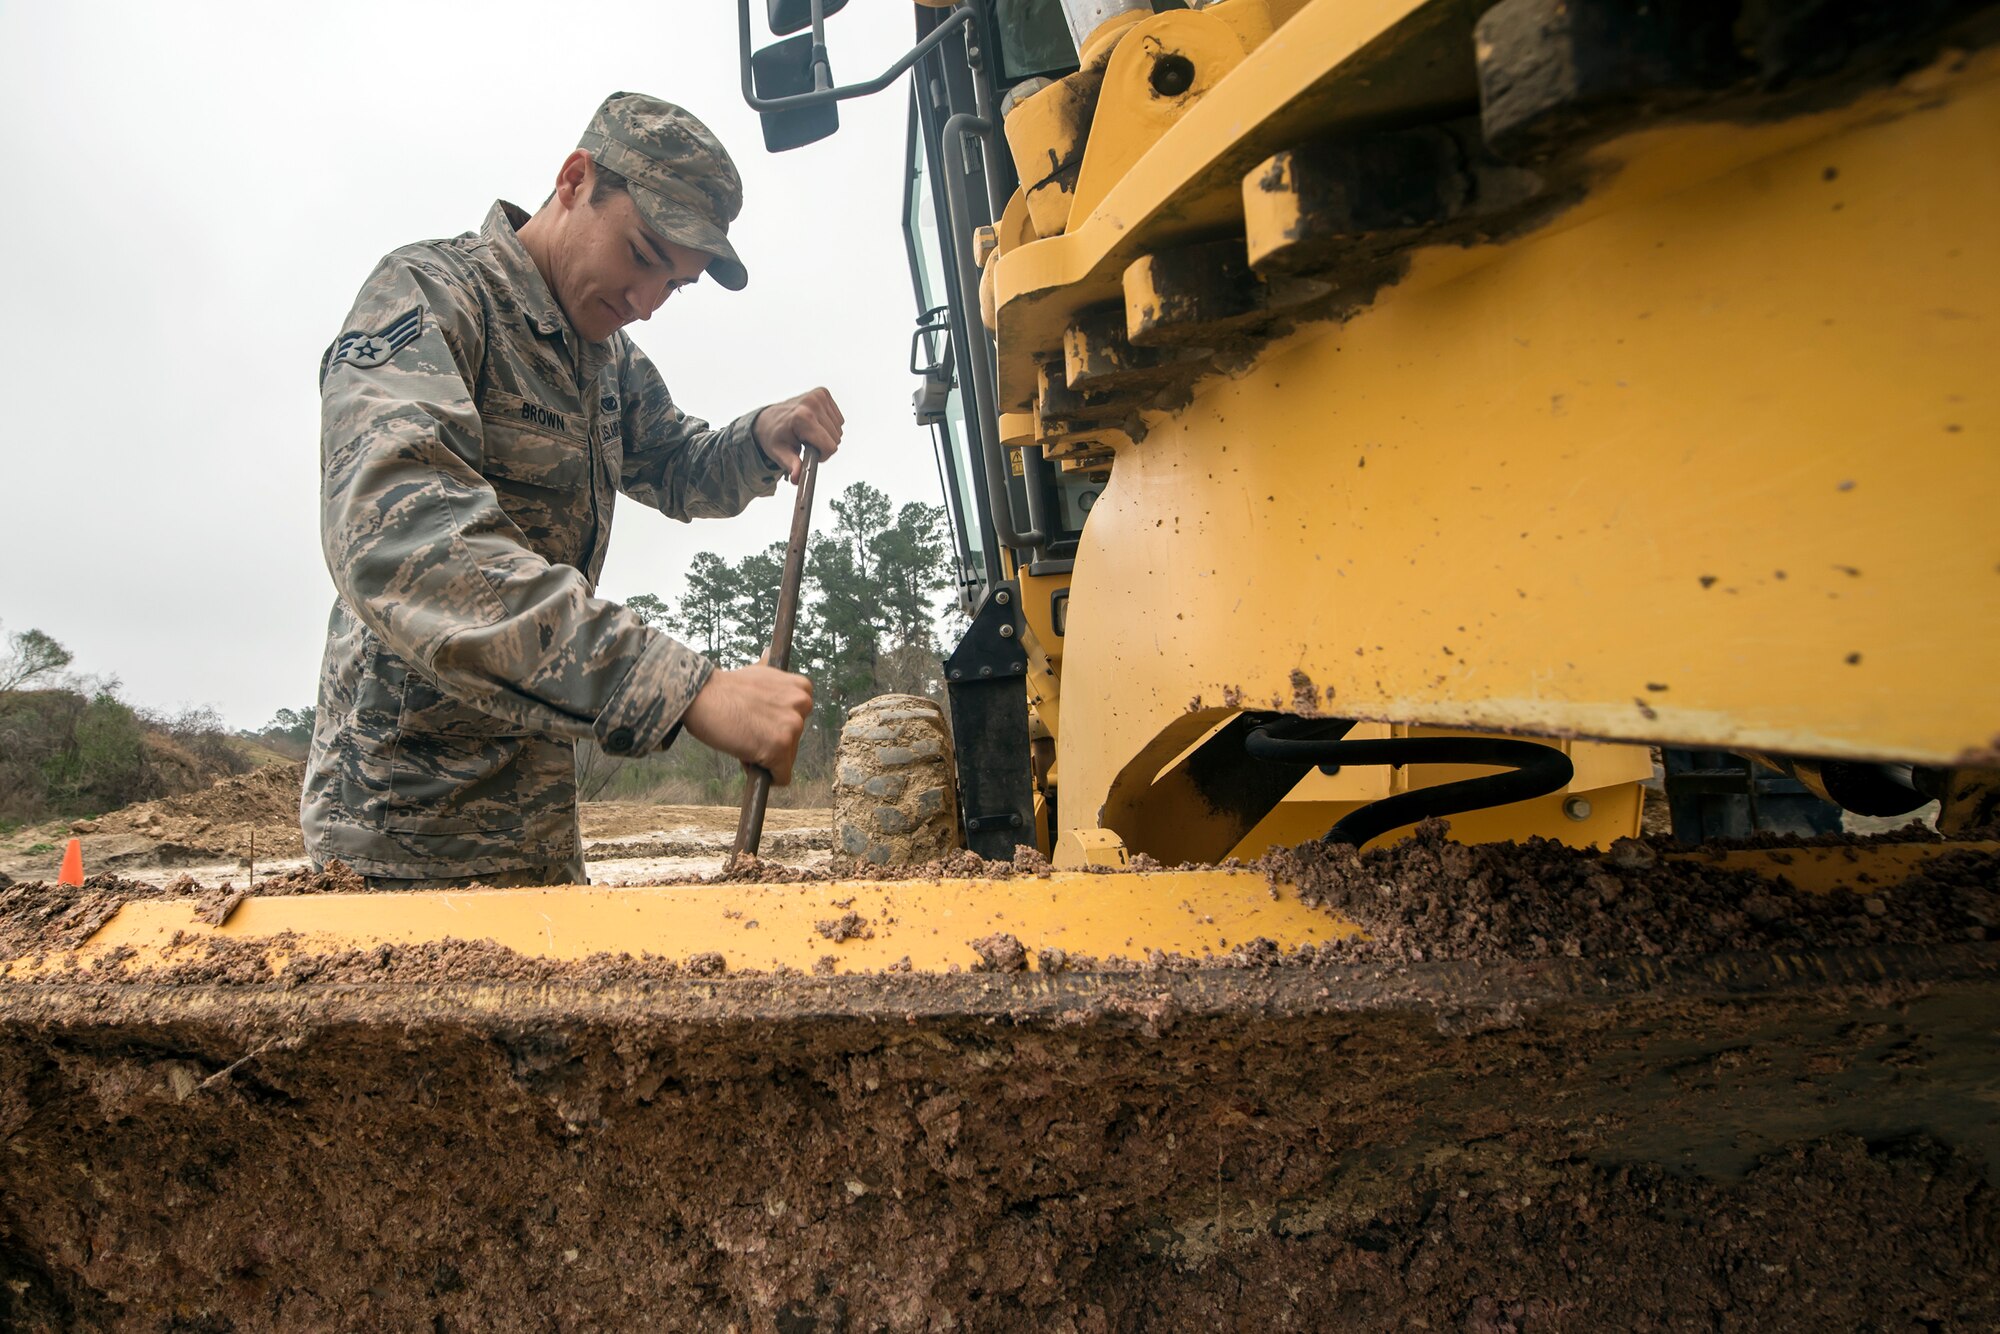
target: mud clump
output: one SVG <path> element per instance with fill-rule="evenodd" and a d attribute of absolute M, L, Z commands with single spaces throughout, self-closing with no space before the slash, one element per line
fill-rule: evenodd
<path fill-rule="evenodd" d="M 34 953 L 77 949 L 127 902 L 136 899 L 175 897 L 165 888 L 111 874 L 92 876 L 79 889 L 47 882 L 16 883 L 0 890 L 0 962 Z"/>
<path fill-rule="evenodd" d="M 696 977 L 721 977 L 729 971 L 725 957 L 718 952 L 706 952 L 693 955 L 686 961 L 686 969 L 689 975 Z"/>
<path fill-rule="evenodd" d="M 837 918 L 819 920 L 815 922 L 816 933 L 835 943 L 840 943 L 852 939 L 873 939 L 872 925 L 868 919 L 850 909 Z"/>
<path fill-rule="evenodd" d="M 1033 844 L 1021 844 L 1016 847 L 1010 864 L 1015 875 L 1046 877 L 1052 873 L 1052 865 Z"/>
<path fill-rule="evenodd" d="M 1645 956 L 1681 957 L 1708 953 L 1985 940 L 2000 917 L 2000 886 L 1992 856 L 1971 851 L 1939 854 L 1885 895 L 1817 894 L 1696 856 L 1668 860 L 1650 843 L 1623 839 L 1603 854 L 1538 838 L 1518 844 L 1461 844 L 1450 841 L 1445 821 L 1425 821 L 1409 839 L 1357 855 L 1351 847 L 1312 844 L 1267 856 L 1258 863 L 1272 878 L 1297 884 L 1306 900 L 1362 925 L 1370 938 L 1322 946 L 1321 958 L 1415 960 Z"/>
<path fill-rule="evenodd" d="M 1003 973 L 1024 971 L 1027 966 L 1027 951 L 1017 937 L 1007 933 L 998 933 L 968 942 L 980 958 L 979 971 Z"/>
<path fill-rule="evenodd" d="M 222 926 L 234 910 L 249 894 L 248 889 L 236 889 L 226 884 L 202 895 L 195 909 L 195 915 L 198 920 L 213 926 Z"/>
<path fill-rule="evenodd" d="M 331 893 L 359 893 L 367 890 L 366 879 L 343 862 L 336 859 L 327 862 L 323 869 L 316 871 L 309 866 L 258 879 L 254 886 L 254 893 L 265 896 Z"/>

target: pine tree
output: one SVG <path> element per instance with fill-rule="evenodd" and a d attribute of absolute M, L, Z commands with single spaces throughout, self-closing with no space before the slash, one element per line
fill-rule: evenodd
<path fill-rule="evenodd" d="M 855 577 L 864 584 L 872 584 L 877 577 L 876 556 L 873 546 L 876 537 L 890 526 L 892 514 L 891 503 L 883 492 L 864 482 L 857 482 L 848 486 L 831 504 L 837 521 L 833 535 L 850 549 L 855 562 Z"/>
<path fill-rule="evenodd" d="M 723 647 L 730 661 L 723 665 L 741 665 L 757 661 L 768 649 L 776 617 L 777 606 L 786 553 L 786 543 L 776 542 L 762 552 L 743 558 L 731 572 L 733 595 L 730 607 L 728 637 Z"/>
<path fill-rule="evenodd" d="M 851 535 L 839 531 L 815 537 L 809 564 L 815 613 L 816 699 L 829 725 L 837 729 L 848 708 L 873 693 L 874 669 L 881 650 L 880 592 L 863 573 L 862 547 Z"/>
<path fill-rule="evenodd" d="M 951 554 L 943 507 L 911 503 L 895 509 L 883 491 L 857 481 L 830 502 L 834 523 L 811 537 L 790 666 L 815 682 L 815 712 L 800 746 L 798 774 L 824 775 L 848 711 L 869 697 L 890 691 L 933 694 L 941 688 L 935 594 L 952 586 Z M 663 625 L 727 669 L 756 661 L 770 645 L 786 551 L 781 542 L 732 564 L 707 551 L 694 557 L 682 597 L 670 613 L 660 600 L 644 594 L 627 604 L 652 623 Z"/>
<path fill-rule="evenodd" d="M 895 524 L 885 528 L 874 538 L 877 578 L 886 633 L 896 647 L 935 648 L 935 593 L 951 586 L 948 570 L 949 554 L 943 529 L 944 508 L 909 502 L 898 511 Z"/>
<path fill-rule="evenodd" d="M 737 571 L 713 552 L 698 553 L 690 564 L 686 590 L 681 599 L 675 619 L 677 630 L 691 646 L 721 663 L 726 656 L 733 636 L 733 620 L 738 591 Z"/>
<path fill-rule="evenodd" d="M 652 594 L 640 594 L 630 599 L 626 604 L 627 608 L 635 614 L 647 625 L 671 634 L 681 632 L 679 618 L 666 601 Z"/>

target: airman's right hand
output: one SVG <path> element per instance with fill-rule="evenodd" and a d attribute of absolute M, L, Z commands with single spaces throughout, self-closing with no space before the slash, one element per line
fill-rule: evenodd
<path fill-rule="evenodd" d="M 682 718 L 686 731 L 713 748 L 771 772 L 773 785 L 784 786 L 790 781 L 800 739 L 813 707 L 813 684 L 803 676 L 758 664 L 732 670 L 719 670 L 712 674 Z"/>

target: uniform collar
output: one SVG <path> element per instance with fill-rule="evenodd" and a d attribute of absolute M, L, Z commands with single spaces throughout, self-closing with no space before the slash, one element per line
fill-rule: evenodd
<path fill-rule="evenodd" d="M 542 335 L 561 334 L 575 344 L 575 335 L 538 268 L 519 240 L 517 230 L 530 216 L 518 206 L 504 200 L 494 202 L 481 229 L 482 236 L 489 244 L 503 276 L 516 295 L 519 306 Z"/>

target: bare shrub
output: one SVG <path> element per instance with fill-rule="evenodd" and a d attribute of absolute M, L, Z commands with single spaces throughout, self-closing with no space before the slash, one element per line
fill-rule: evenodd
<path fill-rule="evenodd" d="M 146 711 L 140 716 L 150 729 L 169 738 L 185 750 L 208 775 L 205 782 L 212 782 L 217 777 L 245 772 L 254 766 L 237 745 L 219 713 L 212 707 L 187 707 L 173 714 Z"/>

